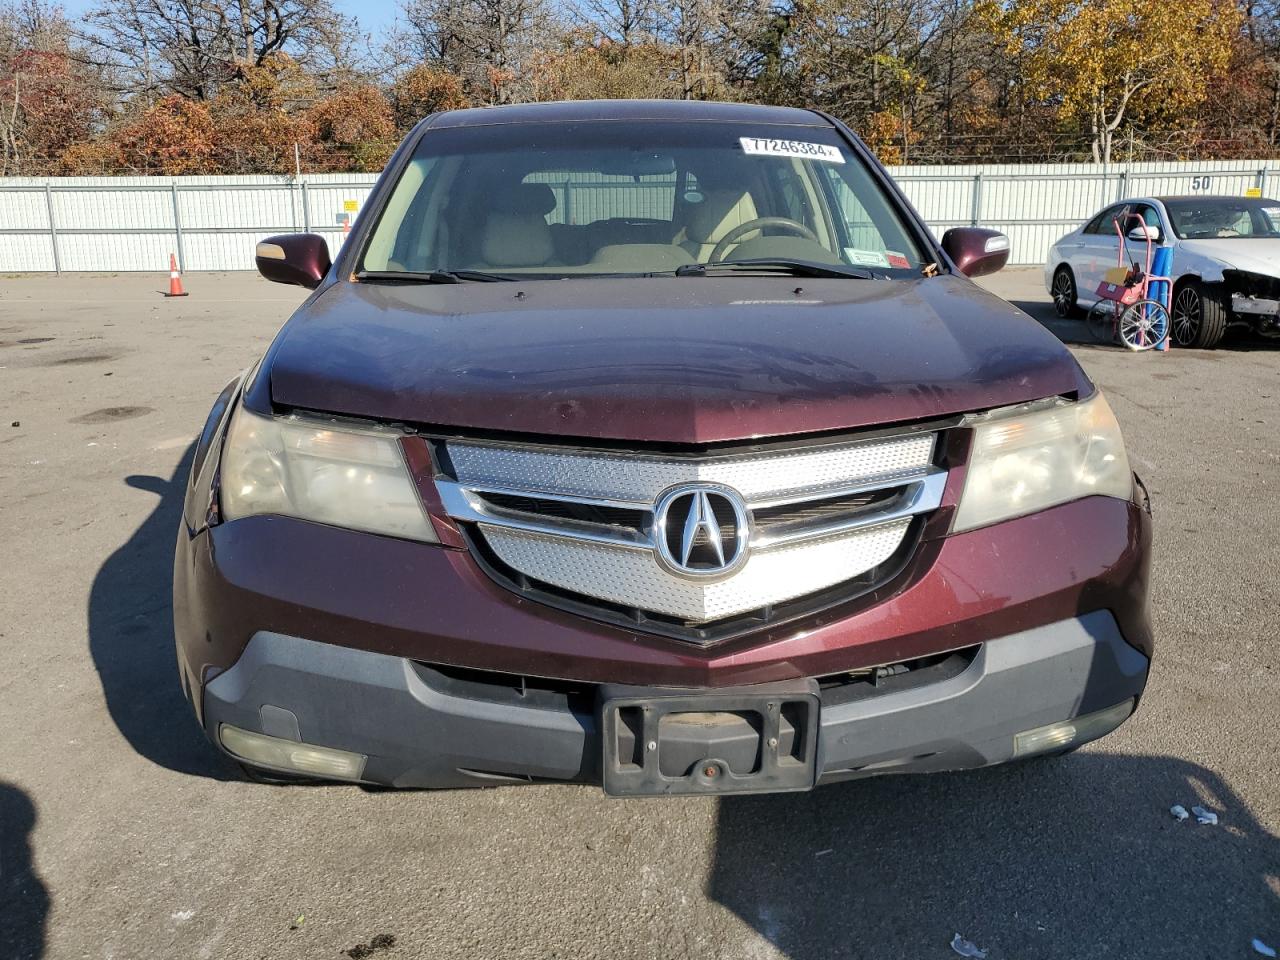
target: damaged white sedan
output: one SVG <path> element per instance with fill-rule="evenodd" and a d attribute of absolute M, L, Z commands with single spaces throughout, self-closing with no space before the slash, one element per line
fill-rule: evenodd
<path fill-rule="evenodd" d="M 1148 234 L 1156 244 L 1173 248 L 1172 337 L 1178 346 L 1204 348 L 1216 347 L 1229 327 L 1247 328 L 1267 337 L 1280 337 L 1280 201 L 1262 198 L 1222 196 L 1129 198 L 1109 206 L 1052 246 L 1045 267 L 1045 281 L 1059 315 L 1069 317 L 1095 303 L 1104 272 L 1119 263 L 1120 239 L 1117 224 L 1126 232 L 1131 257 L 1139 257 Z"/>

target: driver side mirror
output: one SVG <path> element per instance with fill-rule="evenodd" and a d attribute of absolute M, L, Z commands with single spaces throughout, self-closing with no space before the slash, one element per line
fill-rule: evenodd
<path fill-rule="evenodd" d="M 1128 231 L 1127 236 L 1129 240 L 1137 242 L 1144 243 L 1149 239 L 1154 243 L 1159 243 L 1162 239 L 1162 234 L 1159 227 L 1145 224 L 1135 226 Z"/>
<path fill-rule="evenodd" d="M 995 273 L 1006 265 L 1010 251 L 1010 242 L 1007 236 L 997 231 L 974 227 L 957 227 L 946 231 L 941 240 L 943 250 L 965 276 L 974 277 Z"/>
<path fill-rule="evenodd" d="M 331 259 L 327 242 L 321 235 L 309 233 L 270 236 L 256 245 L 255 260 L 258 271 L 266 279 L 275 282 L 302 286 L 311 289 L 316 288 L 331 268 Z"/>

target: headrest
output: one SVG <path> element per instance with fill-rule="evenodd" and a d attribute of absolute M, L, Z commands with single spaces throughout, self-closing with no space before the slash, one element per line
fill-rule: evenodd
<path fill-rule="evenodd" d="M 719 229 L 742 196 L 742 192 L 735 190 L 705 191 L 701 202 L 689 205 L 685 228 L 687 239 L 696 243 L 707 243 L 719 239 L 717 234 L 725 232 Z"/>
<path fill-rule="evenodd" d="M 482 234 L 481 253 L 487 267 L 516 267 L 544 265 L 553 256 L 553 244 L 550 228 L 540 215 L 515 214 L 504 212 L 494 212 L 489 215 Z"/>
<path fill-rule="evenodd" d="M 496 199 L 495 207 L 505 213 L 520 216 L 543 216 L 555 208 L 556 204 L 555 194 L 549 185 L 542 183 L 522 183 L 505 191 L 501 191 Z"/>

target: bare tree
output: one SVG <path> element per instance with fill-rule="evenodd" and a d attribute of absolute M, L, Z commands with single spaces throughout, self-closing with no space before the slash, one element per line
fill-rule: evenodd
<path fill-rule="evenodd" d="M 520 98 L 520 91 L 531 53 L 551 37 L 550 7 L 545 0 L 407 0 L 405 10 L 409 25 L 408 46 L 419 62 L 453 71 L 461 76 L 470 95 L 490 103 L 504 103 Z"/>
<path fill-rule="evenodd" d="M 569 8 L 572 18 L 577 25 L 586 25 L 601 37 L 625 48 L 652 39 L 660 0 L 572 0 Z"/>
<path fill-rule="evenodd" d="M 260 66 L 275 53 L 288 53 L 315 73 L 339 69 L 357 32 L 353 22 L 337 13 L 328 0 L 99 0 L 86 17 L 81 39 L 90 61 L 108 71 L 121 96 L 150 98 L 173 93 L 195 100 L 209 100 L 246 65 Z"/>
<path fill-rule="evenodd" d="M 1280 0 L 1262 0 L 1257 3 L 1250 3 L 1247 8 L 1246 30 L 1260 51 L 1267 90 L 1264 104 L 1261 111 L 1262 133 L 1267 143 L 1273 147 L 1280 147 Z"/>
<path fill-rule="evenodd" d="M 728 83 L 756 91 L 764 100 L 789 100 L 785 93 L 789 46 L 792 42 L 792 26 L 795 15 L 794 3 L 771 0 L 720 0 L 719 22 L 714 44 L 715 54 Z"/>
<path fill-rule="evenodd" d="M 703 99 L 708 97 L 715 85 L 714 79 L 720 72 L 713 66 L 711 52 L 722 18 L 722 11 L 717 0 L 667 0 L 659 25 L 658 36 L 679 51 L 683 99 Z"/>

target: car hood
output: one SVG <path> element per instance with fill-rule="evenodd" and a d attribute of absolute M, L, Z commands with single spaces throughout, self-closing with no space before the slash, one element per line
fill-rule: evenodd
<path fill-rule="evenodd" d="M 278 405 L 449 428 L 678 444 L 700 444 L 914 421 L 1090 389 L 1087 378 L 1065 348 L 1037 322 L 962 277 L 948 276 L 909 282 L 748 277 L 739 275 L 720 278 L 620 278 L 425 285 L 334 282 L 302 307 L 281 332 L 266 361 L 272 402 Z"/>
<path fill-rule="evenodd" d="M 1205 257 L 1223 264 L 1229 268 L 1280 278 L 1280 238 L 1224 238 L 1222 239 L 1188 240 L 1179 242 L 1179 250 Z"/>

